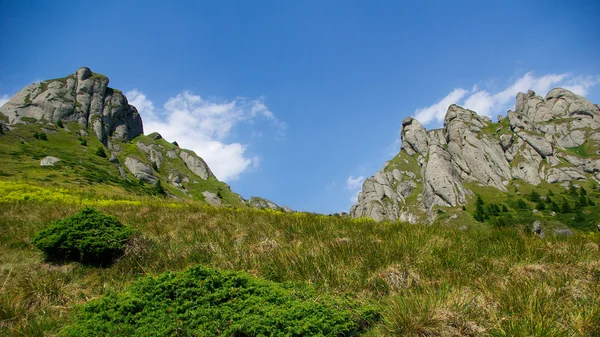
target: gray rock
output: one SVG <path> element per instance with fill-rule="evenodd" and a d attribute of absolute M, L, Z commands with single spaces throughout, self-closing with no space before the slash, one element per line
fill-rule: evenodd
<path fill-rule="evenodd" d="M 219 206 L 222 204 L 222 200 L 218 197 L 218 195 L 208 191 L 205 191 L 201 194 L 205 197 L 205 201 L 209 204 L 215 206 Z"/>
<path fill-rule="evenodd" d="M 208 166 L 204 161 L 204 160 L 197 156 L 194 152 L 182 150 L 179 154 L 180 158 L 184 161 L 189 170 L 195 174 L 203 180 L 206 180 L 210 177 L 214 176 L 210 170 Z"/>
<path fill-rule="evenodd" d="M 137 143 L 136 141 L 136 146 L 147 154 L 150 161 L 156 164 L 157 168 L 159 168 L 160 170 L 163 161 L 163 157 L 162 152 L 159 145 L 153 144 L 146 145 L 142 141 L 138 141 Z"/>
<path fill-rule="evenodd" d="M 408 117 L 403 120 L 402 125 L 401 139 L 402 141 L 402 148 L 410 155 L 417 153 L 425 154 L 428 150 L 428 136 L 426 131 L 424 127 L 415 119 Z"/>
<path fill-rule="evenodd" d="M 539 236 L 542 237 L 544 236 L 543 229 L 539 220 L 536 220 L 533 224 L 532 228 L 532 232 L 533 232 Z"/>
<path fill-rule="evenodd" d="M 178 187 L 182 187 L 182 182 L 183 180 L 181 174 L 176 170 L 172 170 L 169 175 L 168 178 L 168 182 L 170 182 L 173 186 Z"/>
<path fill-rule="evenodd" d="M 129 105 L 121 92 L 108 87 L 108 78 L 102 75 L 92 73 L 88 68 L 80 68 L 76 73 L 67 77 L 60 79 L 31 84 L 20 91 L 0 108 L 0 112 L 9 118 L 9 124 L 24 123 L 24 118 L 44 119 L 53 122 L 60 120 L 64 123 L 77 122 L 86 128 L 91 127 L 99 140 L 106 144 L 108 137 L 113 137 L 123 140 L 129 140 L 143 133 L 142 120 L 135 107 Z"/>
<path fill-rule="evenodd" d="M 573 234 L 574 234 L 572 230 L 567 228 L 562 228 L 560 229 L 555 229 L 553 233 L 557 236 L 573 236 Z"/>
<path fill-rule="evenodd" d="M 109 160 L 110 162 L 115 163 L 119 163 L 119 161 L 118 157 L 116 153 L 111 153 Z"/>
<path fill-rule="evenodd" d="M 153 174 L 153 169 L 148 165 L 137 159 L 132 156 L 128 156 L 125 160 L 124 164 L 127 169 L 137 178 L 149 183 L 154 184 L 158 181 Z"/>
<path fill-rule="evenodd" d="M 587 141 L 594 142 L 594 146 L 600 146 L 600 109 L 582 97 L 560 88 L 551 90 L 544 98 L 531 91 L 518 94 L 514 111 L 508 111 L 506 118 L 498 117 L 503 124 L 494 128 L 496 132 L 490 131 L 490 119 L 475 112 L 455 105 L 449 105 L 442 128 L 428 131 L 414 118 L 405 118 L 402 123 L 401 138 L 402 143 L 399 157 L 386 163 L 382 169 L 364 182 L 356 204 L 349 210 L 352 217 L 364 216 L 379 220 L 423 221 L 422 213 L 426 213 L 428 222 L 434 220 L 437 207 L 455 207 L 467 202 L 472 192 L 465 187 L 465 183 L 474 183 L 504 191 L 512 179 L 518 178 L 529 184 L 538 185 L 544 181 L 568 185 L 577 180 L 600 179 L 600 153 L 579 156 L 564 150 L 582 145 Z M 414 197 L 415 191 L 422 192 Z M 409 157 L 415 160 L 411 165 Z"/>
<path fill-rule="evenodd" d="M 273 202 L 267 199 L 258 197 L 251 197 L 247 202 L 247 204 L 251 207 L 259 209 L 269 209 L 278 210 L 282 210 L 284 209 Z"/>
<path fill-rule="evenodd" d="M 45 156 L 47 157 L 42 158 L 40 162 L 40 166 L 55 166 L 53 165 L 60 161 L 60 159 L 55 157 L 49 156 Z"/>

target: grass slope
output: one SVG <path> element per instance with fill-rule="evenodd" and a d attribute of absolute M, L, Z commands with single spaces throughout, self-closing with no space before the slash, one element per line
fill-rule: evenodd
<path fill-rule="evenodd" d="M 108 200 L 96 207 L 140 231 L 146 239 L 138 239 L 127 248 L 124 256 L 109 268 L 94 268 L 75 263 L 57 265 L 44 262 L 42 254 L 31 244 L 30 237 L 53 221 L 69 216 L 80 209 L 81 203 L 66 201 L 0 201 L 0 334 L 8 336 L 40 336 L 57 334 L 65 325 L 73 323 L 73 307 L 104 295 L 125 292 L 139 277 L 157 275 L 169 271 L 181 271 L 199 265 L 220 270 L 242 271 L 263 279 L 303 287 L 309 285 L 321 296 L 349 296 L 361 303 L 375 307 L 382 315 L 382 321 L 364 336 L 597 336 L 600 332 L 600 234 L 578 232 L 572 237 L 537 237 L 526 227 L 518 226 L 498 228 L 484 225 L 474 226 L 465 231 L 442 225 L 423 226 L 400 223 L 378 223 L 368 220 L 300 213 L 287 214 L 282 212 L 245 209 L 213 208 L 196 203 L 166 204 L 155 198 L 139 204 Z"/>
<path fill-rule="evenodd" d="M 81 126 L 76 123 L 70 123 L 61 128 L 56 125 L 42 121 L 29 124 L 15 126 L 14 129 L 0 136 L 0 160 L 3 164 L 0 168 L 0 179 L 25 182 L 39 186 L 60 188 L 91 193 L 104 194 L 108 191 L 117 194 L 129 194 L 139 196 L 155 195 L 156 191 L 151 184 L 142 183 L 124 168 L 127 176 L 122 179 L 116 165 L 110 162 L 108 157 L 97 156 L 97 150 L 101 148 L 110 155 L 110 151 L 92 135 L 93 131 L 89 130 L 90 136 L 79 137 Z M 179 157 L 171 158 L 164 156 L 163 162 L 159 170 L 154 173 L 167 193 L 184 200 L 204 200 L 202 192 L 207 191 L 220 195 L 225 204 L 240 207 L 244 206 L 238 195 L 232 192 L 227 185 L 212 177 L 204 181 L 193 174 Z M 122 164 L 127 156 L 133 156 L 152 167 L 149 156 L 135 145 L 138 141 L 148 145 L 154 144 L 160 146 L 163 152 L 179 148 L 163 139 L 156 139 L 142 135 L 131 141 L 120 143 L 113 141 L 122 150 L 117 153 Z M 183 188 L 176 188 L 167 182 L 169 174 L 174 170 L 190 177 L 190 181 L 182 184 Z M 41 167 L 40 160 L 46 156 L 53 156 L 62 159 L 55 166 Z M 38 139 L 34 135 L 45 133 L 47 140 Z"/>

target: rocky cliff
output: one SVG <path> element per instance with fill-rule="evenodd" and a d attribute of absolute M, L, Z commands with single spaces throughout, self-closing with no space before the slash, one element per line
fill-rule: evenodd
<path fill-rule="evenodd" d="M 87 128 L 92 128 L 96 136 L 102 143 L 107 144 L 108 138 L 113 137 L 123 140 L 130 140 L 143 133 L 142 120 L 135 107 L 129 105 L 125 96 L 118 90 L 108 87 L 109 80 L 106 76 L 94 73 L 88 68 L 82 66 L 76 73 L 66 77 L 32 84 L 26 87 L 19 92 L 0 108 L 0 112 L 8 118 L 8 124 L 14 124 L 25 123 L 32 119 L 53 122 L 61 121 L 62 123 L 75 122 Z"/>
<path fill-rule="evenodd" d="M 498 123 L 493 123 L 489 118 L 455 105 L 449 106 L 442 129 L 426 130 L 416 119 L 408 117 L 402 121 L 400 154 L 385 164 L 381 170 L 364 182 L 356 204 L 351 208 L 350 213 L 353 217 L 370 217 L 377 220 L 399 220 L 411 222 L 432 222 L 438 214 L 447 209 L 466 204 L 472 200 L 474 195 L 472 186 L 492 187 L 500 192 L 506 192 L 508 184 L 515 181 L 535 186 L 546 183 L 570 185 L 574 181 L 600 180 L 600 108 L 584 98 L 565 89 L 555 88 L 543 98 L 532 91 L 517 94 L 515 111 L 509 111 L 506 116 L 498 116 Z"/>

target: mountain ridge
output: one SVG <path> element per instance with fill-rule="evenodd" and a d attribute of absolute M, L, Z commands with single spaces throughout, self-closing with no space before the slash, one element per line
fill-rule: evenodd
<path fill-rule="evenodd" d="M 476 193 L 465 185 L 474 184 L 485 187 L 492 187 L 502 193 L 507 193 L 511 184 L 539 186 L 543 183 L 558 184 L 568 187 L 574 181 L 581 182 L 588 181 L 597 183 L 600 178 L 600 108 L 583 97 L 561 88 L 554 88 L 544 98 L 530 90 L 526 93 L 518 93 L 516 100 L 515 111 L 508 111 L 506 117 L 500 116 L 495 124 L 487 116 L 479 116 L 476 112 L 453 104 L 448 107 L 442 128 L 427 131 L 419 121 L 411 117 L 405 118 L 402 123 L 400 152 L 373 176 L 365 180 L 357 201 L 349 212 L 354 217 L 368 217 L 378 220 L 401 220 L 411 222 L 433 222 L 439 213 L 472 203 Z"/>

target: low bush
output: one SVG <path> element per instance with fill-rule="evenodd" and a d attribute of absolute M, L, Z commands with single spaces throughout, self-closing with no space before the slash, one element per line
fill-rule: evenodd
<path fill-rule="evenodd" d="M 374 309 L 363 307 L 346 298 L 326 296 L 320 296 L 309 287 L 300 288 L 259 279 L 242 272 L 223 272 L 198 266 L 179 273 L 168 272 L 156 277 L 147 277 L 137 280 L 126 292 L 119 294 L 113 293 L 88 303 L 77 310 L 74 323 L 63 329 L 59 336 L 288 336 L 356 336 L 379 320 L 380 316 Z"/>
<path fill-rule="evenodd" d="M 36 247 L 44 252 L 49 260 L 62 261 L 79 261 L 86 264 L 101 265 L 107 265 L 123 254 L 125 243 L 135 234 L 132 229 L 120 223 L 116 218 L 87 207 L 74 215 L 52 223 L 33 237 L 32 242 Z"/>
<path fill-rule="evenodd" d="M 107 155 L 103 147 L 98 147 L 95 153 L 97 156 L 105 158 L 107 157 Z"/>

